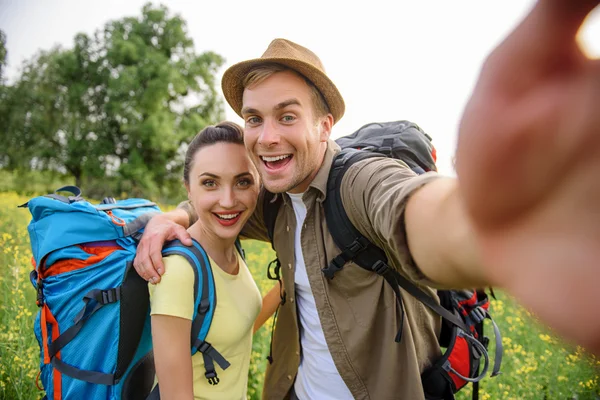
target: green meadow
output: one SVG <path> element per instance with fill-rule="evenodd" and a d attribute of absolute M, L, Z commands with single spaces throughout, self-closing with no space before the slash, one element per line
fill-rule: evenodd
<path fill-rule="evenodd" d="M 496 291 L 497 300 L 492 300 L 491 311 L 503 335 L 502 341 L 505 349 L 501 376 L 485 379 L 481 384 L 480 399 L 520 399 L 600 399 L 600 361 L 585 353 L 581 348 L 568 345 L 536 322 L 534 317 L 503 293 Z M 35 386 L 39 368 L 39 349 L 33 333 L 33 322 L 38 309 L 35 303 L 35 292 L 29 280 L 29 273 L 32 268 L 27 225 L 29 221 L 29 212 L 16 206 L 27 201 L 28 197 L 11 192 L 0 192 L 0 326 L 0 399 L 41 399 L 44 393 Z M 255 335 L 249 376 L 248 399 L 259 399 L 267 360 L 272 321 L 268 321 Z M 266 278 L 266 267 L 274 255 L 267 244 L 247 240 L 244 244 L 248 263 L 262 292 L 266 293 L 274 284 Z M 470 399 L 470 387 L 459 393 L 458 399 Z M 394 345 L 393 339 L 389 338 L 390 346 Z"/>

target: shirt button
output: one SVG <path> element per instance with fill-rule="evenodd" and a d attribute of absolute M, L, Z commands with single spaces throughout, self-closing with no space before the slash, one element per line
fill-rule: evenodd
<path fill-rule="evenodd" d="M 298 357 L 299 355 L 300 354 L 298 350 L 296 350 L 295 353 Z"/>
<path fill-rule="evenodd" d="M 292 269 L 292 264 L 290 264 L 292 263 L 288 264 L 288 268 L 291 269 Z"/>
<path fill-rule="evenodd" d="M 290 228 L 288 225 L 286 228 L 287 232 L 291 231 L 290 230 Z"/>
<path fill-rule="evenodd" d="M 290 375 L 287 376 L 288 380 L 292 380 L 292 376 Z"/>
<path fill-rule="evenodd" d="M 292 297 L 290 297 L 290 301 L 293 303 L 294 302 L 294 298 Z"/>

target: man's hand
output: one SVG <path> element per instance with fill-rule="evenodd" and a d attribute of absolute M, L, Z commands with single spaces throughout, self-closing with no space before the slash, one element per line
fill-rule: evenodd
<path fill-rule="evenodd" d="M 457 153 L 457 168 L 461 189 L 476 231 L 488 277 L 492 283 L 505 288 L 559 333 L 600 355 L 600 245 L 600 60 L 587 59 L 576 43 L 576 35 L 587 14 L 599 4 L 599 0 L 540 0 L 526 18 L 487 59 L 461 122 Z"/>
<path fill-rule="evenodd" d="M 190 236 L 186 229 L 172 220 L 167 214 L 158 214 L 150 219 L 144 230 L 144 232 L 137 248 L 137 252 L 133 264 L 138 274 L 144 279 L 152 283 L 156 283 L 160 282 L 160 277 L 164 272 L 164 266 L 162 260 L 161 250 L 165 242 L 171 240 L 178 239 L 184 244 L 190 246 L 193 244 Z"/>

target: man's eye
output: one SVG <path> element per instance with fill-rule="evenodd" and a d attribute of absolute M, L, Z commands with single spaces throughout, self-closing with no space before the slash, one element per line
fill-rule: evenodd
<path fill-rule="evenodd" d="M 246 123 L 249 124 L 254 125 L 252 124 L 257 124 L 261 122 L 260 118 L 256 116 L 251 116 L 246 119 Z"/>
<path fill-rule="evenodd" d="M 282 117 L 282 120 L 285 122 L 291 122 L 295 120 L 295 117 L 291 115 L 286 115 Z"/>

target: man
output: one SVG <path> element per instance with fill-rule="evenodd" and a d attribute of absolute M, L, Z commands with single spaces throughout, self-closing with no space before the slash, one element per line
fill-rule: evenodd
<path fill-rule="evenodd" d="M 429 174 L 417 177 L 403 164 L 385 158 L 355 164 L 344 177 L 341 198 L 352 222 L 367 238 L 385 250 L 394 268 L 427 291 L 434 287 L 502 286 L 559 331 L 596 352 L 600 351 L 600 299 L 586 296 L 596 290 L 600 232 L 600 120 L 596 105 L 600 104 L 600 67 L 597 61 L 586 59 L 576 45 L 575 33 L 597 1 L 541 0 L 517 29 L 489 56 L 461 124 L 457 162 L 460 181 Z M 222 84 L 226 100 L 245 121 L 245 144 L 268 190 L 282 194 L 284 202 L 275 226 L 274 245 L 281 263 L 288 300 L 281 308 L 273 341 L 273 364 L 268 368 L 263 395 L 268 400 L 296 396 L 301 399 L 388 398 L 423 399 L 419 375 L 439 354 L 436 338 L 440 320 L 409 295 L 404 297 L 406 319 L 401 343 L 392 342 L 400 320 L 392 291 L 378 276 L 358 268 L 346 267 L 330 282 L 319 272 L 336 253 L 323 216 L 324 185 L 337 147 L 329 138 L 332 127 L 344 114 L 344 101 L 313 53 L 293 43 L 280 39 L 273 41 L 261 58 L 236 64 L 225 73 Z M 159 251 L 165 238 L 188 238 L 184 230 L 171 221 L 187 227 L 192 210 L 183 208 L 152 219 L 142 240 L 134 265 L 142 277 L 158 281 L 162 266 Z M 260 207 L 242 233 L 248 237 L 267 240 Z"/>

